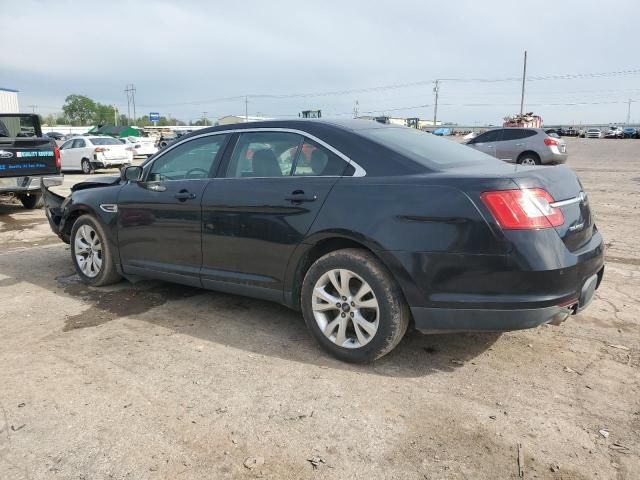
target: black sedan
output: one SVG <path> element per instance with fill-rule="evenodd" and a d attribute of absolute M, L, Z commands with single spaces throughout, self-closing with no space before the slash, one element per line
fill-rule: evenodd
<path fill-rule="evenodd" d="M 103 286 L 124 278 L 152 278 L 275 301 L 301 311 L 310 330 L 324 348 L 345 361 L 371 361 L 389 352 L 399 343 L 411 322 L 422 332 L 497 331 L 530 328 L 549 322 L 560 322 L 588 305 L 603 276 L 603 240 L 594 223 L 587 198 L 576 175 L 567 166 L 527 167 L 511 165 L 452 141 L 413 129 L 364 121 L 291 120 L 215 127 L 200 130 L 180 139 L 139 166 L 124 169 L 121 176 L 97 179 L 75 185 L 66 200 L 43 188 L 50 225 L 62 240 L 71 244 L 71 259 L 80 278 L 89 285 Z"/>

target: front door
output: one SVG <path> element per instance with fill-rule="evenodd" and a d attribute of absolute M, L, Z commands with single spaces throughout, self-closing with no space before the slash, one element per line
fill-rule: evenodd
<path fill-rule="evenodd" d="M 145 167 L 142 181 L 128 183 L 121 189 L 118 199 L 118 241 L 123 272 L 127 274 L 140 275 L 200 286 L 199 274 L 202 262 L 201 237 L 201 204 L 203 192 L 215 173 L 218 160 L 228 137 L 224 135 L 211 135 L 190 140 L 170 148 Z"/>
<path fill-rule="evenodd" d="M 81 170 L 81 162 L 86 145 L 86 141 L 83 139 L 78 138 L 74 139 L 67 140 L 60 148 L 61 160 L 61 169 L 64 171 L 72 170 L 71 171 Z"/>
<path fill-rule="evenodd" d="M 246 294 L 282 302 L 284 276 L 289 259 L 310 228 L 331 189 L 347 167 L 347 162 L 326 148 L 295 133 L 279 132 L 247 132 L 239 135 L 232 152 L 223 164 L 224 172 L 207 186 L 203 196 L 203 257 L 202 282 L 205 287 Z"/>
<path fill-rule="evenodd" d="M 495 130 L 491 130 L 480 135 L 467 144 L 470 146 L 484 153 L 488 154 L 497 158 L 497 143 L 501 140 L 502 129 L 497 129 Z"/>
<path fill-rule="evenodd" d="M 497 158 L 509 162 L 514 163 L 520 154 L 528 149 L 528 139 L 536 134 L 536 132 L 532 130 L 520 128 L 508 128 L 503 130 L 501 141 L 497 145 Z"/>

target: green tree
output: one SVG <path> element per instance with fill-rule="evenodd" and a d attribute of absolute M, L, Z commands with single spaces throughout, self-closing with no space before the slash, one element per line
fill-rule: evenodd
<path fill-rule="evenodd" d="M 129 120 L 125 114 L 121 114 L 119 117 L 118 122 L 119 125 L 127 126 L 130 124 Z"/>
<path fill-rule="evenodd" d="M 73 94 L 66 97 L 65 102 L 62 109 L 66 117 L 71 120 L 72 124 L 83 125 L 87 125 L 88 123 L 93 117 L 96 111 L 96 103 L 86 96 L 82 95 Z"/>
<path fill-rule="evenodd" d="M 97 103 L 96 102 L 93 117 L 93 122 L 96 124 L 113 124 L 115 120 L 115 111 L 114 106 Z"/>

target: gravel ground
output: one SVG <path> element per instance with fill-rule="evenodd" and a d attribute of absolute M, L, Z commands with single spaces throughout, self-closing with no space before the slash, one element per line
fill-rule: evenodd
<path fill-rule="evenodd" d="M 51 234 L 42 211 L 27 211 L 7 199 L 0 203 L 0 479 L 201 479 L 208 478 L 327 479 L 496 479 L 520 477 L 556 479 L 633 479 L 640 473 L 640 246 L 636 236 L 640 228 L 640 141 L 567 139 L 571 165 L 581 178 L 608 247 L 605 278 L 590 308 L 561 325 L 511 333 L 424 336 L 413 331 L 391 354 L 370 366 L 345 365 L 324 354 L 308 334 L 300 315 L 276 304 L 157 282 L 125 283 L 102 289 L 86 288 L 73 273 L 68 247 Z M 82 176 L 67 176 L 66 187 Z"/>

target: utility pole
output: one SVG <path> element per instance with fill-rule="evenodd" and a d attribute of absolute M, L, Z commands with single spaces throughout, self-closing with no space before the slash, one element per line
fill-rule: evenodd
<path fill-rule="evenodd" d="M 357 99 L 355 102 L 353 116 L 354 114 L 354 118 L 358 118 L 359 116 L 359 102 Z"/>
<path fill-rule="evenodd" d="M 524 54 L 524 58 L 523 71 L 522 82 L 521 99 L 520 110 L 520 114 L 521 116 L 524 112 L 524 106 L 525 84 L 526 77 L 527 57 L 527 52 L 525 49 Z"/>
<path fill-rule="evenodd" d="M 627 116 L 626 120 L 626 124 L 628 125 L 630 124 L 631 112 L 631 103 L 634 101 L 631 99 L 629 99 L 627 103 L 628 103 Z"/>
<path fill-rule="evenodd" d="M 439 80 L 435 80 L 435 84 L 433 90 L 433 91 L 435 95 L 434 112 L 433 123 L 433 127 L 436 128 L 437 126 L 437 110 L 438 106 L 439 88 Z"/>
<path fill-rule="evenodd" d="M 29 108 L 32 108 L 32 113 L 35 113 L 36 109 L 39 106 L 37 105 L 28 105 Z"/>
<path fill-rule="evenodd" d="M 136 117 L 135 98 L 135 92 L 136 90 L 133 84 L 127 84 L 124 91 L 127 96 L 127 107 L 129 123 L 131 123 L 131 112 L 130 107 L 133 106 L 133 123 L 135 124 Z"/>
<path fill-rule="evenodd" d="M 202 112 L 202 117 L 204 125 L 205 126 L 207 126 L 207 118 L 206 116 L 208 112 L 204 111 L 206 112 Z"/>
<path fill-rule="evenodd" d="M 118 126 L 118 110 L 116 106 L 115 105 L 113 106 L 114 112 L 114 122 L 115 126 Z"/>
<path fill-rule="evenodd" d="M 248 96 L 245 96 L 245 123 L 249 122 L 248 121 Z"/>

